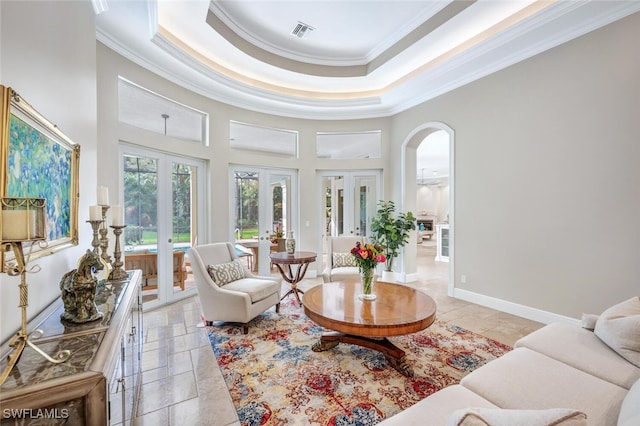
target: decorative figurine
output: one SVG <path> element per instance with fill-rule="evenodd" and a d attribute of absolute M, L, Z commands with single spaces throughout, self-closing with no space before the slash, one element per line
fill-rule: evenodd
<path fill-rule="evenodd" d="M 80 260 L 78 268 L 68 272 L 64 275 L 60 282 L 60 287 L 65 311 L 61 314 L 61 318 L 76 323 L 83 323 L 93 321 L 103 317 L 103 313 L 98 310 L 95 301 L 98 279 L 92 275 L 93 270 L 102 270 L 104 267 L 99 254 L 88 249 L 86 253 Z"/>

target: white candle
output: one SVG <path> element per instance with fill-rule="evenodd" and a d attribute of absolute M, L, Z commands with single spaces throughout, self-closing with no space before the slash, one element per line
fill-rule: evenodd
<path fill-rule="evenodd" d="M 124 226 L 124 211 L 123 206 L 119 205 L 115 205 L 113 206 L 112 207 L 112 226 Z"/>
<path fill-rule="evenodd" d="M 2 241 L 27 241 L 32 239 L 37 236 L 36 221 L 36 215 L 34 210 L 2 210 Z"/>
<path fill-rule="evenodd" d="M 99 186 L 97 189 L 97 199 L 98 205 L 102 205 L 106 206 L 110 204 L 109 203 L 108 188 L 104 186 Z"/>
<path fill-rule="evenodd" d="M 90 220 L 93 221 L 101 221 L 102 219 L 102 207 L 99 205 L 92 205 L 94 206 L 90 206 Z"/>

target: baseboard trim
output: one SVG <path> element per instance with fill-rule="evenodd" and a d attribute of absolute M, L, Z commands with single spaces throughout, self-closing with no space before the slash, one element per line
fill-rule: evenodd
<path fill-rule="evenodd" d="M 546 324 L 557 322 L 565 323 L 575 325 L 581 325 L 581 320 L 561 315 L 531 307 L 480 294 L 457 288 L 453 288 L 453 297 L 473 303 L 525 318 L 534 321 Z"/>
<path fill-rule="evenodd" d="M 407 274 L 403 273 L 396 273 L 396 279 L 398 282 L 407 283 L 419 280 L 420 276 L 416 273 Z"/>

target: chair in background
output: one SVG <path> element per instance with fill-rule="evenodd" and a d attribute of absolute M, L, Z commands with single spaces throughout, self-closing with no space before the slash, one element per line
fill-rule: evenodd
<path fill-rule="evenodd" d="M 252 272 L 254 268 L 253 264 L 253 260 L 254 256 L 252 250 L 249 249 L 240 244 L 235 244 L 234 249 L 239 258 L 243 258 L 246 259 L 247 267 Z"/>
<path fill-rule="evenodd" d="M 244 335 L 248 333 L 248 322 L 271 307 L 275 305 L 278 313 L 279 308 L 281 283 L 268 277 L 261 277 L 253 275 L 242 263 L 236 253 L 234 246 L 228 242 L 221 242 L 192 247 L 189 251 L 192 269 L 200 300 L 201 307 L 205 322 L 209 325 L 214 321 L 237 322 L 242 323 Z"/>
<path fill-rule="evenodd" d="M 359 270 L 353 256 L 350 252 L 352 248 L 356 246 L 356 242 L 365 243 L 365 237 L 359 236 L 340 236 L 336 237 L 330 237 L 328 241 L 327 248 L 326 266 L 323 272 L 323 282 L 327 282 L 342 281 L 348 279 L 359 279 Z"/>
<path fill-rule="evenodd" d="M 157 259 L 157 253 L 145 251 L 125 254 L 124 258 L 125 270 L 131 270 L 138 269 L 142 271 L 143 286 L 142 290 L 148 290 L 157 289 L 157 278 L 158 274 Z M 172 281 L 174 286 L 179 286 L 183 292 L 185 288 L 185 281 L 187 273 L 185 265 L 185 251 L 173 251 Z M 150 284 L 149 280 L 152 280 Z"/>

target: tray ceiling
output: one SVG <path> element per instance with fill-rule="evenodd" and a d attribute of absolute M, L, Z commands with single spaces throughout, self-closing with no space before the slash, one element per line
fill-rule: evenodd
<path fill-rule="evenodd" d="M 639 1 L 534 1 L 528 0 L 402 1 L 384 0 L 212 1 L 206 0 L 164 1 L 93 0 L 96 13 L 96 39 L 134 62 L 196 93 L 242 108 L 285 116 L 320 119 L 346 119 L 390 116 L 640 10 Z"/>

